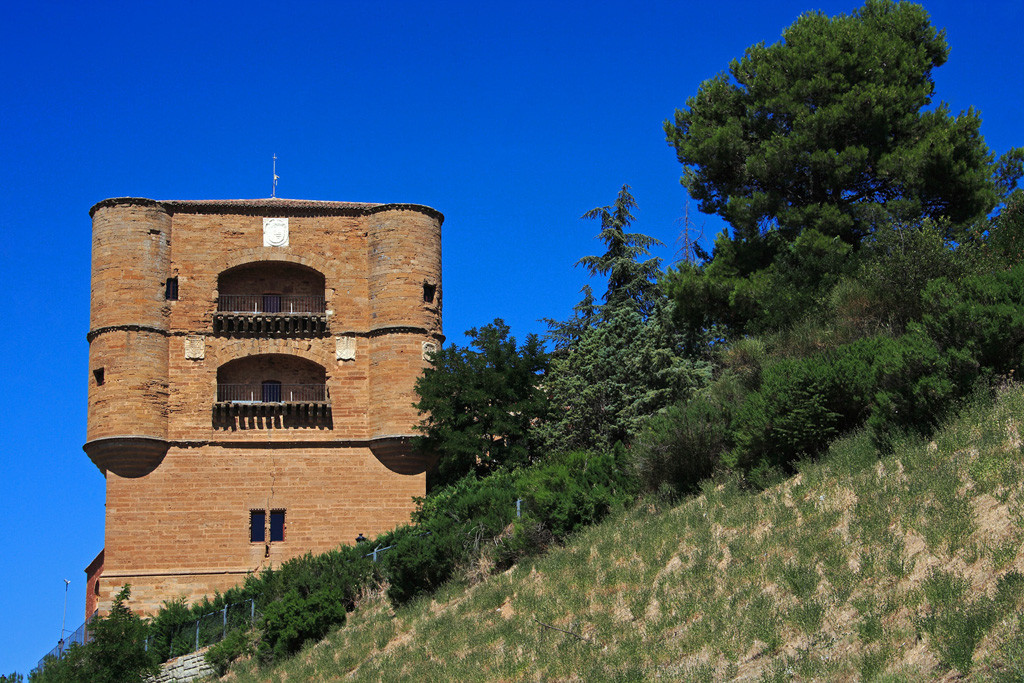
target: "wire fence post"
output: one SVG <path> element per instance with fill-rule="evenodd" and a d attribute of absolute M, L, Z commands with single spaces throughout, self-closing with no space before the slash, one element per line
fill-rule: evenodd
<path fill-rule="evenodd" d="M 196 619 L 195 644 L 195 650 L 199 650 L 199 632 L 201 619 Z"/>
<path fill-rule="evenodd" d="M 223 612 L 223 621 L 222 636 L 222 640 L 226 638 L 227 624 L 227 616 L 228 606 L 226 603 Z"/>
<path fill-rule="evenodd" d="M 255 599 L 253 598 L 249 600 L 251 605 L 250 622 L 250 627 L 254 623 L 255 617 Z"/>
<path fill-rule="evenodd" d="M 521 506 L 522 500 L 521 498 L 516 500 L 516 517 L 519 518 L 521 517 Z"/>
<path fill-rule="evenodd" d="M 373 562 L 377 563 L 378 553 L 380 546 L 376 546 L 372 552 L 373 560 Z"/>

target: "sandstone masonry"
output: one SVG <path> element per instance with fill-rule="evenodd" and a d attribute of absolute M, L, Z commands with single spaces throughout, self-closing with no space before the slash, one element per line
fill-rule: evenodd
<path fill-rule="evenodd" d="M 87 570 L 90 591 L 86 616 L 107 610 L 121 585 L 131 583 L 133 609 L 152 613 L 165 600 L 183 595 L 190 600 L 240 583 L 247 574 L 308 552 L 323 552 L 362 534 L 370 537 L 409 520 L 414 496 L 424 496 L 427 459 L 409 447 L 416 422 L 414 384 L 425 365 L 425 350 L 441 342 L 441 214 L 425 206 L 291 200 L 154 201 L 135 197 L 103 200 L 92 208 L 93 228 L 87 443 L 84 450 L 107 479 L 105 547 Z"/>
<path fill-rule="evenodd" d="M 189 683 L 194 680 L 214 676 L 216 671 L 205 661 L 205 653 L 210 648 L 203 648 L 192 653 L 172 659 L 162 664 L 158 675 L 148 677 L 145 683 Z"/>

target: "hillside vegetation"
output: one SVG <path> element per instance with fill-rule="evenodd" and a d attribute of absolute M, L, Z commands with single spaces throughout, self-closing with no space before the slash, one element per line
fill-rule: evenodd
<path fill-rule="evenodd" d="M 1024 675 L 1024 466 L 1021 450 L 1024 389 L 1013 385 L 999 391 L 995 404 L 972 405 L 928 441 L 900 441 L 891 455 L 880 458 L 863 431 L 836 443 L 819 463 L 800 463 L 796 476 L 759 493 L 745 491 L 733 477 L 705 482 L 701 493 L 671 507 L 650 499 L 576 535 L 569 544 L 475 584 L 464 578 L 396 610 L 380 590 L 363 593 L 344 627 L 275 668 L 257 670 L 254 661 L 239 663 L 225 681 L 337 680 L 702 680 L 933 680 L 937 679 L 1020 680 Z"/>

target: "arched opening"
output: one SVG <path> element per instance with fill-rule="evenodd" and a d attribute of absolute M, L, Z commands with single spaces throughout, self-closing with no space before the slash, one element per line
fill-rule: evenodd
<path fill-rule="evenodd" d="M 216 427 L 232 429 L 287 427 L 331 427 L 331 413 L 325 368 L 317 363 L 297 356 L 281 354 L 261 354 L 232 360 L 220 366 L 217 372 L 217 394 L 214 406 L 214 423 Z"/>
<path fill-rule="evenodd" d="M 218 275 L 217 312 L 214 317 L 214 332 L 231 336 L 318 336 L 326 334 L 325 276 L 313 268 L 285 261 L 259 261 L 245 264 L 228 269 Z"/>

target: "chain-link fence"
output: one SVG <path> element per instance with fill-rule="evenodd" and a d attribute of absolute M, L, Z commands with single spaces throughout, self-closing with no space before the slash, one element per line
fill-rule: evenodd
<path fill-rule="evenodd" d="M 60 659 L 69 648 L 74 644 L 83 645 L 90 640 L 90 636 L 88 628 L 92 617 L 84 623 L 69 635 L 62 638 L 54 648 L 40 659 L 34 671 L 40 670 L 49 659 Z"/>
<path fill-rule="evenodd" d="M 236 630 L 251 628 L 261 616 L 254 599 L 250 599 L 242 602 L 229 604 L 220 609 L 205 614 L 196 619 L 179 624 L 168 631 L 153 633 L 147 638 L 145 643 L 147 651 L 152 650 L 162 661 L 193 652 L 199 649 L 219 642 Z"/>
<path fill-rule="evenodd" d="M 167 631 L 152 633 L 145 639 L 145 647 L 147 651 L 151 650 L 163 661 L 193 652 L 199 649 L 219 642 L 236 630 L 251 628 L 261 616 L 253 598 L 240 603 L 229 604 L 220 609 L 203 615 L 198 618 L 180 624 Z M 91 619 L 62 640 L 40 660 L 33 672 L 39 671 L 50 661 L 62 658 L 72 644 L 84 645 L 91 640 L 89 629 Z"/>

